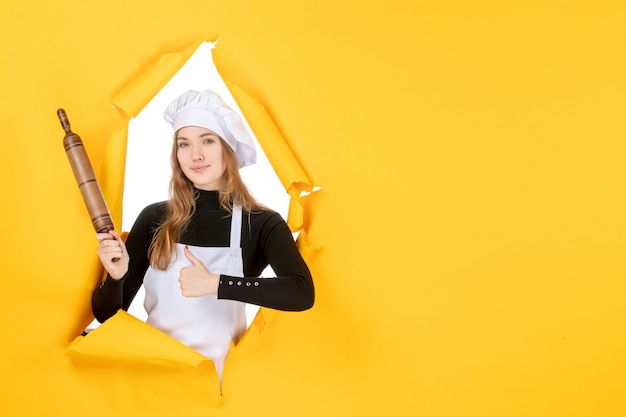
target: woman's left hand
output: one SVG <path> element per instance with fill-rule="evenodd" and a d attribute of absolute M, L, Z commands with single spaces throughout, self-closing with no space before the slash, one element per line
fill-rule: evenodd
<path fill-rule="evenodd" d="M 219 276 L 210 272 L 202 262 L 193 255 L 186 245 L 184 251 L 186 258 L 190 261 L 192 265 L 188 267 L 181 268 L 180 272 L 179 281 L 182 295 L 186 297 L 199 297 L 209 295 L 216 295 L 219 283 Z"/>

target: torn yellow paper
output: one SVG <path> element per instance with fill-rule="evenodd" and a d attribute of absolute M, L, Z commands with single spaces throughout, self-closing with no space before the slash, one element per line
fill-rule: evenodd
<path fill-rule="evenodd" d="M 183 51 L 165 54 L 160 57 L 157 62 L 131 82 L 113 97 L 112 103 L 124 114 L 130 117 L 136 117 L 143 108 L 162 87 L 166 84 L 191 56 L 203 41 L 198 41 Z"/>
<path fill-rule="evenodd" d="M 57 415 L 68 417 L 274 416 L 375 415 L 447 417 L 623 417 L 626 413 L 623 376 L 626 372 L 624 322 L 626 207 L 625 185 L 626 5 L 618 1 L 481 1 L 263 2 L 247 0 L 101 1 L 68 0 L 63 2 L 7 2 L 0 17 L 3 46 L 2 91 L 3 149 L 0 153 L 3 193 L 2 337 L 2 416 Z M 99 267 L 93 231 L 60 143 L 56 108 L 66 107 L 100 174 L 108 203 L 121 192 L 110 158 L 123 158 L 117 144 L 109 154 L 107 142 L 166 80 L 145 73 L 145 95 L 119 99 L 119 112 L 110 100 L 162 55 L 188 50 L 197 39 L 216 39 L 219 33 L 219 73 L 257 98 L 265 105 L 310 179 L 325 189 L 304 200 L 304 237 L 323 242 L 324 248 L 309 259 L 318 295 L 313 310 L 302 313 L 263 311 L 267 324 L 262 334 L 252 330 L 227 360 L 221 404 L 208 397 L 207 374 L 194 367 L 90 366 L 90 360 L 65 357 L 68 338 L 91 313 L 89 299 Z"/>
<path fill-rule="evenodd" d="M 100 183 L 105 200 L 114 222 L 115 227 L 118 232 L 121 232 L 121 221 L 123 214 L 122 200 L 123 194 L 119 191 L 123 189 L 125 174 L 126 148 L 128 132 L 128 125 L 126 127 L 114 133 L 107 142 L 106 145 L 102 170 Z"/>
<path fill-rule="evenodd" d="M 299 231 L 303 223 L 303 210 L 300 199 L 302 191 L 313 192 L 314 186 L 303 169 L 265 108 L 259 101 L 253 98 L 235 83 L 226 81 L 226 84 L 241 110 L 254 133 L 267 155 L 268 159 L 291 198 L 290 202 L 287 222 L 292 232 Z"/>
<path fill-rule="evenodd" d="M 114 316 L 110 318 L 97 328 L 86 335 L 77 337 L 71 344 L 67 352 L 67 356 L 94 358 L 129 363 L 168 366 L 197 367 L 204 362 L 211 362 L 209 359 L 166 334 L 127 313 L 120 309 Z"/>

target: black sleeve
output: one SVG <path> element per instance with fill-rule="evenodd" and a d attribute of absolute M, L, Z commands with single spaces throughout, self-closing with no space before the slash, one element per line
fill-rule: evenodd
<path fill-rule="evenodd" d="M 272 213 L 262 225 L 259 234 L 259 243 L 258 247 L 263 253 L 267 261 L 275 273 L 277 277 L 269 278 L 221 276 L 218 291 L 218 298 L 235 300 L 270 308 L 288 311 L 301 311 L 313 307 L 315 295 L 313 281 L 309 269 L 298 250 L 287 225 L 278 213 Z"/>
<path fill-rule="evenodd" d="M 120 309 L 127 310 L 143 282 L 143 278 L 149 266 L 148 251 L 154 233 L 163 212 L 163 204 L 155 204 L 145 208 L 138 217 L 130 231 L 126 240 L 126 245 L 129 256 L 129 270 L 123 278 L 117 281 L 111 278 L 108 274 L 105 280 L 92 294 L 92 310 L 95 318 L 101 323 L 111 317 Z"/>

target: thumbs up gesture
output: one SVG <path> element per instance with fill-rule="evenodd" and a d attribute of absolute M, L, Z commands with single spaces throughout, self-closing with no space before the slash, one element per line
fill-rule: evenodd
<path fill-rule="evenodd" d="M 200 297 L 208 295 L 216 295 L 219 283 L 219 275 L 212 274 L 202 262 L 193 255 L 186 245 L 184 251 L 185 257 L 190 261 L 192 265 L 188 267 L 181 268 L 179 278 L 179 282 L 182 295 L 186 297 Z"/>

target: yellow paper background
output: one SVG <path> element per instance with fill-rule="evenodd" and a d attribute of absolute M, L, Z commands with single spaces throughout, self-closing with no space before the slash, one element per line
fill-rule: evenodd
<path fill-rule="evenodd" d="M 250 415 L 268 416 L 345 414 L 451 416 L 623 416 L 626 412 L 624 375 L 626 366 L 624 251 L 626 156 L 626 6 L 618 1 L 413 2 L 178 1 L 67 1 L 61 3 L 25 1 L 4 6 L 0 21 L 3 60 L 0 111 L 4 147 L 0 155 L 3 196 L 2 283 L 1 414 L 8 416 L 37 415 L 93 416 Z M 217 40 L 215 63 L 222 76 L 262 103 L 310 182 L 323 190 L 303 198 L 303 225 L 308 240 L 319 247 L 307 257 L 318 290 L 315 308 L 302 314 L 263 310 L 265 324 L 254 327 L 227 360 L 221 399 L 215 392 L 211 369 L 98 364 L 64 355 L 70 343 L 91 320 L 89 297 L 100 276 L 93 230 L 65 156 L 56 108 L 64 107 L 86 146 L 117 225 L 121 223 L 121 198 L 127 118 L 111 103 L 167 54 L 183 53 L 202 41 Z"/>

